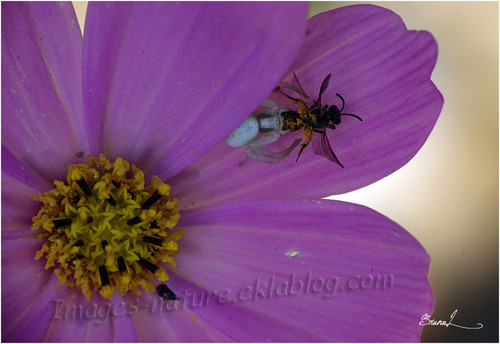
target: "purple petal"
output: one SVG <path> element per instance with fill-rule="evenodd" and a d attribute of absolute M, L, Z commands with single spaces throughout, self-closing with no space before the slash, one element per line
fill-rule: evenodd
<path fill-rule="evenodd" d="M 180 305 L 179 301 L 169 301 L 161 299 L 156 293 L 144 293 L 140 296 L 128 294 L 126 298 L 126 302 L 131 310 L 132 316 L 131 316 L 137 335 L 139 342 L 226 342 L 231 340 L 220 331 L 214 328 L 204 320 L 198 318 L 194 312 L 190 309 Z"/>
<path fill-rule="evenodd" d="M 111 308 L 112 316 L 113 328 L 114 337 L 113 342 L 139 342 L 137 331 L 134 325 L 132 318 L 126 313 L 127 307 L 126 297 L 119 297 L 118 303 L 113 297 L 113 307 Z"/>
<path fill-rule="evenodd" d="M 50 306 L 48 303 L 56 297 L 55 288 L 50 288 L 48 284 L 53 283 L 58 279 L 53 273 L 47 273 L 43 267 L 43 263 L 34 259 L 35 253 L 39 246 L 14 250 L 7 252 L 2 251 L 2 341 L 35 341 L 40 339 L 44 332 L 44 329 L 47 325 L 50 314 L 48 310 Z M 38 319 L 34 318 L 32 312 L 41 313 Z M 44 297 L 48 300 L 44 302 L 39 301 Z M 33 238 L 32 242 L 37 242 Z M 29 332 L 25 330 L 29 328 Z"/>
<path fill-rule="evenodd" d="M 70 161 L 75 160 L 75 154 L 82 150 L 87 150 L 86 136 L 83 124 L 81 92 L 81 71 L 82 37 L 71 3 L 27 3 L 11 2 L 2 4 L 2 144 L 20 161 L 48 181 L 64 176 L 64 169 Z"/>
<path fill-rule="evenodd" d="M 246 117 L 274 87 L 290 64 L 303 36 L 307 3 L 142 3 L 91 3 L 88 9 L 84 38 L 84 104 L 87 114 L 87 125 L 94 154 L 104 152 L 111 156 L 121 156 L 165 178 L 180 172 L 218 143 Z"/>
<path fill-rule="evenodd" d="M 293 197 L 305 197 L 318 198 L 351 191 L 374 182 L 397 170 L 411 159 L 425 142 L 437 119 L 444 99 L 429 78 L 437 58 L 437 45 L 431 34 L 424 31 L 408 31 L 400 17 L 389 11 L 375 6 L 361 5 L 341 8 L 309 18 L 307 33 L 296 59 L 289 70 L 286 82 L 291 82 L 291 73 L 295 72 L 312 99 L 316 99 L 321 83 L 327 74 L 332 73 L 329 87 L 323 95 L 323 104 L 334 104 L 340 107 L 342 103 L 335 93 L 341 94 L 347 103 L 343 112 L 360 115 L 364 122 L 345 116 L 335 130 L 327 130 L 333 150 L 345 169 L 325 158 L 314 155 L 311 146 L 305 149 L 298 162 L 294 162 L 299 149 L 277 165 L 270 165 L 246 159 L 242 167 L 237 166 L 244 149 L 231 149 L 223 142 L 188 169 L 171 181 L 174 191 L 181 199 L 182 207 L 191 207 L 193 203 L 206 206 L 232 202 L 236 200 Z M 278 142 L 265 148 L 276 151 L 284 150 L 295 139 L 301 137 L 300 131 L 282 136 Z M 298 108 L 276 92 L 270 95 L 282 107 Z"/>
<path fill-rule="evenodd" d="M 23 187 L 25 186 L 31 189 L 36 190 L 40 192 L 46 191 L 50 184 L 34 171 L 30 169 L 27 165 L 21 162 L 2 144 L 2 151 L 1 155 L 2 163 L 2 173 L 7 177 L 13 178 L 12 183 L 20 184 L 19 187 Z"/>
<path fill-rule="evenodd" d="M 31 188 L 20 183 L 14 178 L 3 172 L 2 175 L 2 240 L 15 238 L 32 235 L 32 231 L 30 230 L 32 223 L 32 217 L 36 215 L 41 205 L 41 203 L 35 201 L 30 197 L 34 194 L 39 192 Z"/>
<path fill-rule="evenodd" d="M 255 201 L 193 212 L 184 215 L 179 226 L 184 229 L 184 237 L 180 245 L 180 254 L 175 258 L 179 266 L 172 271 L 169 285 L 187 306 L 194 306 L 199 316 L 237 341 L 383 341 L 418 341 L 422 329 L 419 325 L 421 316 L 432 311 L 433 296 L 428 281 L 429 257 L 417 241 L 401 227 L 387 218 L 366 207 L 337 201 L 311 201 L 290 200 L 286 201 Z M 202 290 L 213 292 L 210 304 L 200 304 Z M 225 301 L 236 296 L 235 302 L 219 302 L 217 296 L 226 292 Z"/>
<path fill-rule="evenodd" d="M 122 340 L 126 342 L 137 341 L 132 324 L 129 317 L 120 315 L 124 310 L 125 301 L 123 297 L 115 293 L 112 300 L 103 299 L 100 295 L 94 294 L 91 300 L 87 301 L 79 289 L 73 289 L 69 290 L 66 286 L 62 286 L 66 290 L 57 298 L 56 302 L 52 301 L 51 310 L 52 319 L 45 335 L 44 341 L 55 342 L 106 342 Z M 119 330 L 115 327 L 119 324 Z"/>
<path fill-rule="evenodd" d="M 27 228 L 25 231 L 19 230 L 14 230 L 6 233 L 2 232 L 2 253 L 10 253 L 11 251 L 15 251 L 23 249 L 34 249 L 33 253 L 34 252 L 42 247 L 42 243 L 34 238 L 26 235 L 26 233 L 30 234 Z M 26 265 L 32 264 L 34 261 L 35 253 L 25 256 L 20 256 L 19 259 L 24 261 Z M 18 233 L 22 233 L 23 237 Z"/>

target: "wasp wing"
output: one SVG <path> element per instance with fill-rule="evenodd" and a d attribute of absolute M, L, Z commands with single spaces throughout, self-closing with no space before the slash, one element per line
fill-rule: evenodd
<path fill-rule="evenodd" d="M 339 164 L 343 169 L 344 167 L 340 162 L 333 151 L 328 138 L 325 131 L 321 131 L 314 135 L 312 143 L 313 149 L 314 154 L 324 157 L 333 162 Z"/>
<path fill-rule="evenodd" d="M 280 92 L 288 98 L 297 103 L 303 103 L 307 106 L 311 106 L 313 104 L 308 96 L 303 90 L 299 89 L 293 85 L 284 82 L 280 82 L 278 85 L 283 88 L 287 88 L 294 91 L 295 92 L 300 95 L 302 99 L 297 99 L 290 96 L 284 92 L 282 91 Z"/>
<path fill-rule="evenodd" d="M 294 72 L 293 74 L 292 85 L 296 87 L 296 88 L 302 92 L 305 99 L 309 99 L 309 97 L 305 91 L 304 90 L 298 78 Z"/>
<path fill-rule="evenodd" d="M 285 88 L 287 88 L 295 92 L 300 95 L 302 99 L 298 101 L 297 99 L 293 98 L 285 93 L 281 92 L 290 99 L 295 102 L 300 104 L 301 103 L 306 106 L 309 107 L 313 106 L 314 103 L 313 103 L 308 95 L 304 90 L 298 78 L 294 72 L 293 75 L 292 84 L 291 84 L 284 82 L 280 82 L 279 81 L 278 86 Z"/>
<path fill-rule="evenodd" d="M 287 88 L 292 90 L 301 96 L 305 101 L 309 100 L 309 97 L 303 88 L 295 73 L 293 73 L 293 75 L 292 84 L 291 84 L 284 82 L 279 82 L 278 85 L 282 87 Z"/>
<path fill-rule="evenodd" d="M 331 73 L 327 75 L 323 81 L 319 92 L 318 99 L 315 101 L 314 106 L 322 107 L 321 106 L 321 98 L 323 94 L 327 89 L 329 85 L 329 82 L 331 77 Z"/>

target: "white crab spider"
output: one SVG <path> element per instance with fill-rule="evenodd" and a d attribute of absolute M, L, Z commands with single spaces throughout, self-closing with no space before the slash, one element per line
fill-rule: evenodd
<path fill-rule="evenodd" d="M 281 135 L 288 133 L 289 131 L 282 131 L 283 118 L 280 113 L 290 110 L 286 109 L 280 109 L 274 101 L 267 99 L 262 102 L 261 107 L 265 108 L 265 112 L 260 113 L 257 118 L 253 113 L 247 117 L 243 123 L 225 138 L 226 143 L 232 147 L 237 148 L 248 145 L 240 161 L 240 167 L 246 156 L 254 160 L 271 164 L 275 164 L 279 162 L 284 158 L 289 155 L 292 150 L 300 143 L 300 139 L 295 140 L 291 146 L 280 152 L 274 152 L 263 149 L 262 147 L 268 145 L 277 141 Z M 257 139 L 258 134 L 261 133 L 261 137 Z"/>

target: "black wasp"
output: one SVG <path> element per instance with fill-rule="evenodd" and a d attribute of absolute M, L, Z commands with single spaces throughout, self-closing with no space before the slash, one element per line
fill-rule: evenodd
<path fill-rule="evenodd" d="M 359 116 L 353 114 L 341 113 L 345 105 L 345 101 L 341 95 L 337 93 L 337 97 L 342 101 L 342 106 L 340 109 L 335 105 L 322 105 L 321 100 L 322 96 L 328 87 L 331 76 L 331 73 L 326 76 L 321 85 L 318 97 L 316 101 L 312 101 L 301 85 L 297 77 L 294 72 L 292 84 L 280 82 L 279 86 L 292 90 L 301 96 L 302 99 L 292 97 L 282 92 L 287 98 L 300 105 L 299 109 L 282 112 L 283 122 L 283 130 L 296 131 L 302 129 L 302 135 L 308 139 L 302 143 L 296 162 L 298 160 L 303 150 L 313 141 L 313 152 L 317 155 L 321 156 L 344 167 L 334 153 L 331 146 L 326 133 L 326 128 L 335 129 L 335 126 L 341 124 L 341 116 L 350 116 L 362 121 Z M 313 135 L 315 133 L 320 135 Z"/>

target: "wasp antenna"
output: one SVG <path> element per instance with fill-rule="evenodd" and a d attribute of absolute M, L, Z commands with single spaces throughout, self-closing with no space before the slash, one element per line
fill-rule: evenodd
<path fill-rule="evenodd" d="M 341 116 L 349 116 L 357 118 L 359 121 L 363 121 L 362 118 L 354 114 L 349 114 L 341 113 Z"/>
<path fill-rule="evenodd" d="M 343 108 L 344 110 L 345 102 L 343 98 L 340 94 L 336 93 L 337 96 L 341 99 L 342 103 L 342 108 L 338 111 L 342 112 Z"/>

